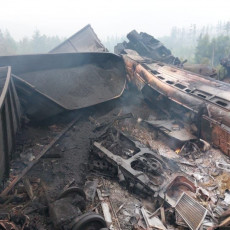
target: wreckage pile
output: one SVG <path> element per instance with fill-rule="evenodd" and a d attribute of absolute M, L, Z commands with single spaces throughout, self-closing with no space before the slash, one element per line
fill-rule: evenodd
<path fill-rule="evenodd" d="M 2 185 L 0 199 L 0 229 L 71 229 L 75 230 L 186 229 L 215 229 L 223 227 L 229 228 L 230 222 L 230 156 L 229 85 L 209 78 L 203 78 L 179 68 L 182 63 L 155 39 L 150 35 L 133 31 L 128 36 L 131 42 L 116 46 L 122 56 L 101 52 L 101 44 L 89 25 L 58 47 L 59 51 L 74 41 L 83 41 L 79 38 L 90 36 L 83 45 L 84 50 L 89 40 L 90 53 L 27 55 L 7 57 L 0 57 L 0 64 L 12 67 L 12 73 L 8 74 L 11 83 L 8 94 L 0 96 L 1 115 L 6 125 L 0 134 L 1 142 L 1 173 Z M 15 137 L 17 114 L 21 114 L 16 108 L 14 84 L 20 100 L 22 114 L 20 129 Z M 75 42 L 75 52 L 80 50 L 81 42 Z M 12 158 L 10 166 L 8 161 Z"/>
<path fill-rule="evenodd" d="M 123 43 L 116 44 L 118 45 L 114 47 L 114 52 L 118 54 L 123 53 L 125 53 L 125 49 L 134 50 L 141 56 L 147 57 L 151 59 L 151 60 L 155 60 L 169 64 L 175 65 L 178 66 L 182 64 L 179 58 L 175 57 L 172 55 L 170 50 L 168 49 L 160 42 L 152 36 L 146 33 L 141 32 L 140 34 L 136 33 L 138 32 L 134 30 L 129 33 L 128 33 L 127 37 L 129 40 L 128 44 L 125 40 Z"/>

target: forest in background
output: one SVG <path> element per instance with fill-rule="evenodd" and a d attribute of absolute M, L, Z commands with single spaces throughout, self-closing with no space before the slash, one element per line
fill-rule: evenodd
<path fill-rule="evenodd" d="M 220 59 L 230 55 L 230 21 L 226 22 L 218 22 L 217 25 L 209 25 L 199 28 L 195 25 L 192 25 L 188 28 L 178 28 L 176 27 L 172 28 L 170 35 L 158 38 L 166 47 L 170 49 L 174 56 L 178 56 L 179 58 L 183 60 L 187 59 L 189 63 L 208 64 L 215 67 L 219 67 Z"/>
<path fill-rule="evenodd" d="M 173 27 L 171 31 L 170 35 L 156 38 L 159 40 L 169 49 L 170 49 L 173 55 L 178 57 L 182 60 L 188 59 L 188 63 L 194 63 L 207 64 L 220 69 L 219 60 L 224 57 L 229 56 L 230 52 L 230 21 L 227 22 L 219 22 L 215 25 L 210 25 L 199 27 L 194 24 L 187 28 L 181 28 Z M 55 36 L 47 36 L 41 33 L 37 30 L 33 33 L 32 37 L 25 37 L 17 42 L 11 35 L 9 31 L 0 31 L 0 55 L 26 54 L 37 53 L 46 53 L 66 39 Z M 109 36 L 105 39 L 101 41 L 109 51 L 113 53 L 113 47 L 118 43 L 128 39 L 124 36 Z"/>
<path fill-rule="evenodd" d="M 56 46 L 61 43 L 64 39 L 57 36 L 47 36 L 43 34 L 41 34 L 38 30 L 34 31 L 32 37 L 25 37 L 17 42 L 10 34 L 9 31 L 1 31 L 0 29 L 0 56 L 7 55 L 21 54 L 42 53 L 46 53 Z"/>

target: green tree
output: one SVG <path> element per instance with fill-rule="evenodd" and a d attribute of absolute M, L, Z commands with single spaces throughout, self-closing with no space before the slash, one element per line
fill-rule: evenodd
<path fill-rule="evenodd" d="M 221 35 L 211 39 L 210 38 L 207 34 L 204 36 L 201 35 L 198 41 L 195 53 L 195 59 L 196 63 L 200 63 L 211 64 L 216 67 L 219 63 L 219 60 L 224 57 L 229 55 L 230 51 L 230 37 L 225 35 Z"/>
<path fill-rule="evenodd" d="M 212 39 L 211 43 L 211 47 L 213 51 L 213 63 L 216 67 L 219 63 L 219 60 L 229 55 L 230 53 L 230 38 L 229 36 L 221 35 L 217 37 Z"/>
<path fill-rule="evenodd" d="M 197 45 L 195 51 L 195 59 L 196 63 L 210 64 L 211 62 L 211 49 L 210 38 L 208 34 L 205 34 L 204 36 L 201 34 L 198 40 Z"/>
<path fill-rule="evenodd" d="M 8 31 L 2 32 L 0 29 L 0 55 L 8 55 L 15 54 L 17 51 L 17 45 L 14 39 L 13 39 Z"/>
<path fill-rule="evenodd" d="M 51 36 L 41 35 L 40 31 L 36 30 L 37 31 L 34 31 L 32 38 L 25 37 L 21 40 L 18 43 L 18 53 L 21 54 L 41 53 L 46 53 L 48 52 L 56 46 L 61 43 L 63 39 L 61 39 L 57 36 Z"/>
<path fill-rule="evenodd" d="M 228 36 L 230 32 L 230 21 L 228 21 L 225 26 L 225 30 L 227 34 Z"/>

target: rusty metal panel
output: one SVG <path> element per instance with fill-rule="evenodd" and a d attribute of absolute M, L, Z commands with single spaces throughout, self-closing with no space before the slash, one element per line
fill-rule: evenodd
<path fill-rule="evenodd" d="M 192 230 L 198 230 L 202 223 L 207 213 L 207 209 L 205 208 L 201 205 L 195 200 L 185 193 L 183 193 L 175 207 L 176 210 L 179 214 Z"/>
<path fill-rule="evenodd" d="M 147 60 L 142 60 L 141 63 L 139 58 L 132 54 L 128 54 L 123 56 L 126 65 L 126 69 L 129 76 L 129 81 L 133 83 L 142 92 L 145 97 L 157 105 L 158 103 L 157 99 L 160 97 L 163 102 L 159 105 L 169 112 L 174 111 L 177 115 L 177 116 L 183 119 L 183 114 L 188 112 L 193 114 L 192 122 L 196 125 L 197 132 L 196 136 L 208 141 L 221 149 L 225 154 L 229 155 L 230 114 L 230 85 L 213 79 L 208 77 L 200 77 L 199 75 L 168 65 Z M 146 93 L 146 87 L 150 90 Z"/>
<path fill-rule="evenodd" d="M 221 127 L 215 124 L 212 124 L 212 140 L 214 145 L 217 146 L 225 153 L 229 156 L 230 156 L 230 132 L 229 132 Z"/>
<path fill-rule="evenodd" d="M 0 97 L 0 181 L 7 177 L 9 173 L 9 163 L 14 149 L 15 141 L 15 136 L 18 128 L 20 124 L 20 106 L 18 98 L 15 89 L 13 81 L 11 77 L 11 67 L 1 67 L 0 69 L 1 87 L 2 91 Z"/>
<path fill-rule="evenodd" d="M 85 52 L 106 52 L 107 50 L 103 45 L 92 28 L 91 25 L 87 25 L 79 31 L 66 40 L 56 47 L 49 52 L 50 53 L 66 53 Z"/>

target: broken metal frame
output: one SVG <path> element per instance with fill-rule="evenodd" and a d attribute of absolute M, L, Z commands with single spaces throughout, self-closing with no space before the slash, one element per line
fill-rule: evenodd
<path fill-rule="evenodd" d="M 102 159 L 104 156 L 106 160 L 116 167 L 120 167 L 119 168 L 126 178 L 130 178 L 130 183 L 132 182 L 147 192 L 150 191 L 154 194 L 161 190 L 166 184 L 167 182 L 166 178 L 164 178 L 165 180 L 160 185 L 156 185 L 149 179 L 145 173 L 134 169 L 131 167 L 131 163 L 138 159 L 138 158 L 142 157 L 143 154 L 148 153 L 152 155 L 153 157 L 157 158 L 157 156 L 147 148 L 143 149 L 132 157 L 128 159 L 123 159 L 122 157 L 115 155 L 110 151 L 103 146 L 100 142 L 95 141 L 93 144 L 103 155 Z M 138 180 L 138 185 L 137 183 Z"/>
<path fill-rule="evenodd" d="M 134 155 L 129 157 L 128 159 L 123 156 L 120 149 L 116 153 L 107 146 L 112 146 L 108 138 L 108 130 L 98 138 L 92 144 L 92 150 L 93 156 L 97 156 L 102 162 L 93 163 L 95 170 L 104 170 L 114 174 L 114 176 L 118 176 L 120 183 L 143 194 L 147 194 L 151 196 L 158 197 L 162 199 L 174 208 L 179 198 L 184 191 L 196 192 L 196 188 L 192 179 L 179 170 L 177 164 L 175 166 L 171 159 L 169 162 L 148 148 L 144 146 L 137 141 L 131 139 L 126 135 L 123 132 L 119 131 L 122 141 L 126 138 L 134 144 L 134 149 L 138 149 L 138 151 L 133 150 Z M 145 163 L 147 164 L 140 169 L 140 167 L 133 167 L 140 160 L 141 163 Z M 154 184 L 153 181 L 160 178 L 157 178 L 158 174 L 162 176 L 159 184 Z M 174 187 L 181 187 L 181 190 L 175 194 L 173 193 Z M 154 170 L 154 166 L 156 166 L 157 161 L 161 167 L 157 169 L 157 174 Z M 114 167 L 118 171 L 112 172 L 115 170 L 109 169 L 108 171 L 108 167 Z M 124 144 L 120 143 L 120 147 L 121 146 L 126 149 Z M 111 166 L 107 165 L 107 164 L 111 164 Z M 92 158 L 93 160 L 97 158 Z M 118 130 L 114 128 L 114 130 Z"/>
<path fill-rule="evenodd" d="M 7 66 L 8 67 L 0 67 L 0 74 L 6 75 L 5 82 L 2 92 L 0 96 L 0 181 L 9 176 L 10 162 L 11 157 L 12 159 L 12 154 L 14 150 L 15 140 L 16 133 L 20 124 L 20 105 L 11 74 L 11 67 Z"/>
<path fill-rule="evenodd" d="M 93 146 L 92 151 L 95 157 L 95 154 L 103 161 L 110 163 L 113 167 L 117 168 L 117 176 L 122 184 L 125 180 L 129 187 L 139 190 L 145 193 L 150 194 L 157 196 L 160 192 L 166 188 L 168 183 L 178 175 L 176 172 L 178 172 L 178 166 L 172 163 L 172 167 L 168 166 L 167 162 L 160 156 L 155 152 L 144 146 L 142 144 L 128 136 L 121 131 L 113 127 L 109 129 L 92 143 Z M 112 130 L 117 132 L 117 134 L 121 140 L 126 140 L 130 147 L 132 146 L 133 151 L 133 155 L 128 157 L 123 155 L 120 151 L 117 154 L 108 149 L 105 144 L 108 140 L 104 139 L 109 137 L 108 132 L 111 132 Z M 118 144 L 126 148 L 124 144 L 117 140 L 121 144 Z M 100 169 L 106 169 L 108 165 L 104 168 L 98 165 Z M 138 167 L 143 167 L 142 170 Z M 107 165 L 104 162 L 103 165 Z M 95 167 L 97 168 L 97 164 Z M 111 172 L 111 168 L 109 171 Z"/>
<path fill-rule="evenodd" d="M 187 191 L 194 193 L 197 191 L 193 179 L 181 172 L 176 162 L 172 160 L 168 160 L 153 150 L 151 150 L 140 142 L 119 130 L 114 127 L 109 127 L 102 135 L 92 142 L 92 156 L 90 165 L 90 169 L 98 171 L 102 170 L 105 174 L 109 173 L 118 178 L 120 183 L 138 192 L 156 197 L 158 196 L 170 205 L 174 207 L 178 199 L 183 192 L 185 187 Z M 173 187 L 181 187 L 180 193 L 173 194 Z M 152 181 L 159 179 L 158 175 L 161 175 L 161 183 L 153 185 Z M 127 159 L 126 153 L 130 152 L 133 153 Z M 156 170 L 157 164 L 161 166 Z M 123 148 L 116 148 L 117 145 Z"/>

